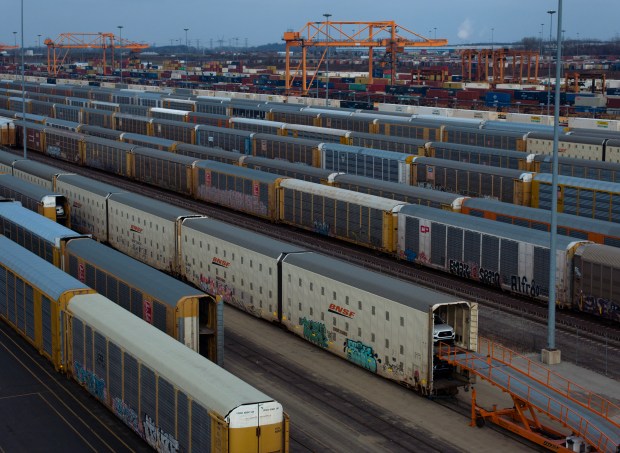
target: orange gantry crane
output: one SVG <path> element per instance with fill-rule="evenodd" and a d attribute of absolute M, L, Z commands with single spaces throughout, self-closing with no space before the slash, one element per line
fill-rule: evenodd
<path fill-rule="evenodd" d="M 495 84 L 500 83 L 505 83 L 509 81 L 506 72 L 510 72 L 511 76 L 510 80 L 514 83 L 522 83 L 524 80 L 529 83 L 534 83 L 538 81 L 539 58 L 539 53 L 536 51 L 516 50 L 500 48 L 494 49 L 466 49 L 461 52 L 461 63 L 463 78 L 467 81 L 482 81 L 487 82 L 491 81 Z M 476 62 L 476 70 L 473 72 L 473 63 Z"/>
<path fill-rule="evenodd" d="M 358 22 L 354 21 L 326 21 L 324 22 L 309 22 L 299 32 L 289 31 L 285 32 L 283 38 L 286 44 L 286 80 L 285 87 L 288 93 L 291 89 L 294 80 L 301 72 L 301 95 L 307 95 L 309 90 L 307 79 L 308 70 L 307 61 L 307 48 L 312 47 L 321 47 L 325 49 L 310 80 L 310 85 L 317 76 L 320 65 L 324 60 L 328 49 L 332 47 L 349 48 L 368 48 L 368 73 L 369 83 L 373 82 L 373 53 L 375 48 L 384 48 L 386 53 L 386 59 L 390 61 L 392 78 L 392 84 L 396 73 L 397 54 L 403 52 L 408 47 L 433 47 L 444 46 L 448 44 L 447 39 L 430 39 L 409 30 L 391 21 Z M 291 75 L 290 57 L 292 47 L 301 47 L 301 60 Z"/>
<path fill-rule="evenodd" d="M 134 52 L 139 52 L 149 47 L 148 44 L 138 43 L 117 37 L 112 33 L 100 33 L 63 33 L 54 41 L 48 37 L 44 42 L 48 49 L 48 73 L 56 76 L 60 67 L 65 61 L 70 49 L 102 49 L 103 74 L 106 74 L 106 50 L 111 48 L 112 68 L 114 68 L 115 49 L 128 49 Z"/>
<path fill-rule="evenodd" d="M 1 43 L 0 44 L 0 52 L 2 52 L 7 50 L 11 50 L 19 48 L 19 46 L 12 46 Z"/>

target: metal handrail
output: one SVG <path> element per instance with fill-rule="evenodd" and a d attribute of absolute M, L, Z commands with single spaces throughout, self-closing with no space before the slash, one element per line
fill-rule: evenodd
<path fill-rule="evenodd" d="M 517 396 L 561 423 L 579 433 L 581 437 L 587 440 L 600 451 L 607 451 L 607 446 L 613 446 L 609 451 L 615 451 L 616 446 L 606 433 L 576 412 L 561 402 L 550 396 L 542 394 L 534 389 L 526 382 L 500 371 L 503 375 L 507 377 L 506 386 L 498 383 L 492 379 L 493 370 L 497 369 L 490 360 L 491 356 L 487 356 L 487 360 L 478 353 L 440 343 L 439 348 L 439 356 L 457 365 L 465 368 L 484 379 L 488 380 L 501 389 Z M 545 407 L 534 403 L 531 398 L 534 391 L 543 399 L 547 400 Z M 488 375 L 475 368 L 474 362 L 485 362 Z M 523 390 L 515 389 L 516 385 L 527 390 L 526 395 L 523 395 Z M 509 364 L 493 357 L 504 365 L 513 367 Z M 593 410 L 588 407 L 583 408 Z M 552 408 L 555 404 L 556 409 Z"/>

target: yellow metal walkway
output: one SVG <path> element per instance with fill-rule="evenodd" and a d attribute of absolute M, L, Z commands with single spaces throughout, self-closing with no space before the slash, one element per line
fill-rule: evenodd
<path fill-rule="evenodd" d="M 510 394 L 515 404 L 514 408 L 488 411 L 476 405 L 474 392 L 472 402 L 472 419 L 480 426 L 486 419 L 494 422 L 554 451 L 578 451 L 572 442 L 578 443 L 584 439 L 595 451 L 609 453 L 620 453 L 620 407 L 547 369 L 523 356 L 483 338 L 479 338 L 479 352 L 473 352 L 445 344 L 440 344 L 438 354 L 440 358 L 456 366 L 469 371 Z M 573 435 L 567 445 L 566 436 L 541 424 L 536 415 L 539 411 L 572 431 Z"/>

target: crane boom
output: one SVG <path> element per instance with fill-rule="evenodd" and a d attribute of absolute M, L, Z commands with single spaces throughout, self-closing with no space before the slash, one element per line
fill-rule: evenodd
<path fill-rule="evenodd" d="M 102 49 L 103 70 L 105 74 L 106 60 L 106 49 L 112 49 L 112 67 L 116 66 L 114 62 L 115 54 L 114 49 L 129 49 L 133 52 L 139 52 L 149 47 L 148 44 L 133 42 L 126 39 L 121 39 L 112 33 L 105 33 L 100 32 L 96 33 L 61 33 L 56 40 L 45 39 L 44 43 L 48 49 L 48 73 L 57 75 L 59 68 L 64 62 L 70 49 Z"/>
<path fill-rule="evenodd" d="M 302 95 L 308 95 L 306 54 L 308 47 L 322 47 L 326 49 L 331 47 L 368 48 L 369 56 L 369 82 L 372 83 L 373 75 L 372 69 L 374 48 L 385 48 L 386 54 L 390 56 L 393 78 L 396 72 L 397 53 L 403 53 L 406 47 L 433 47 L 444 46 L 448 44 L 447 39 L 431 39 L 407 29 L 391 21 L 360 22 L 356 21 L 326 21 L 324 22 L 309 22 L 299 31 L 286 31 L 282 37 L 286 44 L 286 80 L 285 87 L 288 93 L 296 76 L 301 71 L 302 85 Z M 291 76 L 290 55 L 292 47 L 301 47 L 302 55 L 300 63 L 301 70 L 297 67 Z M 325 57 L 321 57 L 311 81 L 317 76 L 319 67 Z"/>

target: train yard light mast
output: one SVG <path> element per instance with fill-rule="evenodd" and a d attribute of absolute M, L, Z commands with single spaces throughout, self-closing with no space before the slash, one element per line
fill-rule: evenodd
<path fill-rule="evenodd" d="M 123 67 L 122 63 L 123 59 L 122 42 L 122 29 L 125 27 L 122 25 L 116 26 L 119 30 L 119 39 L 120 55 L 119 64 L 120 80 L 120 84 L 124 83 L 123 82 Z"/>
<path fill-rule="evenodd" d="M 548 305 L 548 341 L 547 348 L 542 350 L 542 361 L 550 365 L 559 363 L 561 359 L 561 352 L 556 348 L 555 339 L 556 283 L 556 275 L 555 270 L 557 261 L 555 252 L 557 244 L 557 215 L 558 193 L 558 163 L 559 129 L 560 95 L 561 87 L 560 81 L 561 62 L 562 56 L 561 52 L 562 28 L 562 0 L 558 0 L 557 46 L 556 53 L 556 73 L 554 112 L 553 150 L 552 181 L 552 192 L 550 248 L 549 298 Z M 556 12 L 548 11 L 550 15 Z"/>
<path fill-rule="evenodd" d="M 329 18 L 333 15 L 326 13 L 322 15 L 326 18 L 326 37 L 328 45 L 326 49 L 326 97 L 325 99 L 327 107 L 329 104 L 329 68 L 330 50 L 329 43 L 330 39 L 329 22 Z"/>

